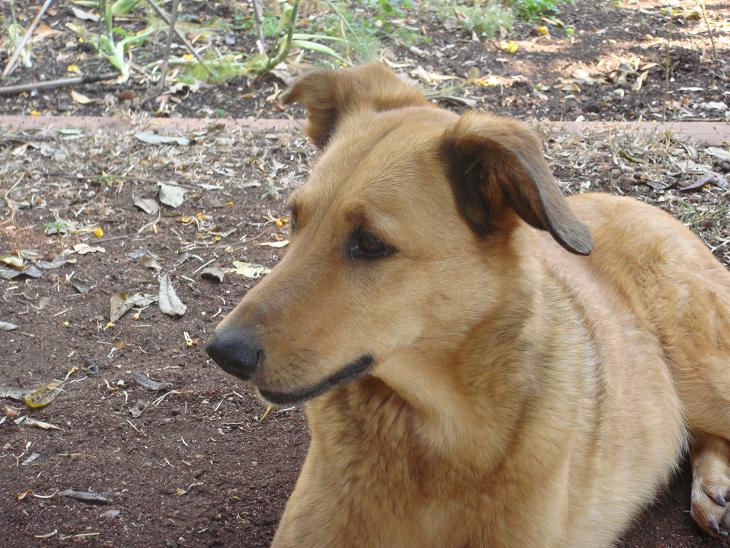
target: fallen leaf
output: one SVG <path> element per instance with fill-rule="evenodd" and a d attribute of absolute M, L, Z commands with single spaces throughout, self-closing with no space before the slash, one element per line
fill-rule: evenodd
<path fill-rule="evenodd" d="M 201 273 L 201 277 L 219 282 L 223 282 L 224 278 L 224 274 L 223 270 L 216 266 L 210 266 L 203 269 Z"/>
<path fill-rule="evenodd" d="M 135 197 L 133 201 L 134 205 L 146 213 L 152 215 L 157 214 L 159 210 L 159 205 L 156 200 L 148 198 L 139 198 Z"/>
<path fill-rule="evenodd" d="M 637 77 L 632 87 L 632 90 L 636 92 L 640 90 L 642 87 L 648 75 L 649 71 L 644 71 Z"/>
<path fill-rule="evenodd" d="M 117 322 L 127 311 L 134 307 L 145 307 L 158 300 L 158 297 L 153 295 L 144 295 L 137 293 L 130 295 L 124 292 L 117 292 L 110 299 L 110 322 Z"/>
<path fill-rule="evenodd" d="M 715 172 L 709 171 L 694 182 L 679 188 L 680 191 L 687 191 L 700 188 L 707 184 L 713 184 L 721 188 L 728 188 L 730 185 L 725 177 L 721 174 Z"/>
<path fill-rule="evenodd" d="M 99 518 L 115 518 L 119 516 L 121 512 L 119 511 L 121 510 L 112 509 L 114 510 L 109 510 L 100 514 Z"/>
<path fill-rule="evenodd" d="M 99 22 L 99 16 L 96 14 L 79 8 L 72 5 L 71 10 L 74 16 L 82 20 L 86 20 L 95 22 Z"/>
<path fill-rule="evenodd" d="M 62 391 L 64 381 L 54 380 L 38 388 L 30 391 L 23 399 L 24 403 L 29 407 L 34 409 L 44 407 L 51 403 Z"/>
<path fill-rule="evenodd" d="M 188 138 L 177 136 L 169 136 L 146 132 L 144 132 L 135 134 L 135 138 L 144 143 L 156 145 L 165 144 L 187 145 L 191 144 Z"/>
<path fill-rule="evenodd" d="M 91 289 L 89 285 L 86 281 L 80 279 L 73 275 L 69 280 L 69 284 L 77 291 L 81 294 L 87 294 Z"/>
<path fill-rule="evenodd" d="M 453 80 L 458 80 L 459 78 L 455 76 L 444 75 L 428 71 L 426 69 L 419 65 L 416 69 L 412 70 L 410 74 L 420 80 L 426 84 L 432 84 L 444 81 Z"/>
<path fill-rule="evenodd" d="M 9 322 L 0 321 L 0 331 L 11 331 L 17 329 L 18 327 L 17 325 Z"/>
<path fill-rule="evenodd" d="M 144 255 L 140 260 L 140 265 L 145 268 L 149 268 L 158 271 L 162 270 L 162 267 L 158 261 L 153 257 L 149 255 Z"/>
<path fill-rule="evenodd" d="M 29 465 L 36 460 L 41 456 L 40 453 L 34 452 L 31 455 L 20 463 L 21 466 L 27 466 Z"/>
<path fill-rule="evenodd" d="M 180 496 L 184 495 L 191 491 L 193 487 L 204 485 L 204 483 L 202 482 L 194 482 L 187 487 L 187 489 L 177 488 L 176 490 L 176 494 Z"/>
<path fill-rule="evenodd" d="M 70 263 L 76 263 L 76 259 L 70 256 L 70 252 L 65 251 L 54 258 L 50 261 L 45 261 L 41 260 L 36 262 L 36 265 L 40 268 L 46 270 L 55 269 Z"/>
<path fill-rule="evenodd" d="M 252 263 L 248 263 L 237 261 L 233 261 L 233 269 L 228 270 L 228 272 L 232 272 L 245 277 L 255 279 L 270 273 L 271 269 L 263 265 Z"/>
<path fill-rule="evenodd" d="M 32 427 L 39 428 L 45 430 L 59 430 L 61 429 L 57 426 L 47 422 L 38 420 L 28 417 L 19 417 L 21 418 L 16 420 L 16 424 L 25 424 Z"/>
<path fill-rule="evenodd" d="M 168 390 L 172 388 L 172 384 L 163 382 L 155 381 L 142 374 L 138 372 L 133 372 L 132 377 L 135 382 L 141 386 L 149 390 L 154 391 Z"/>
<path fill-rule="evenodd" d="M 723 111 L 727 109 L 727 105 L 723 102 L 706 102 L 699 105 L 703 108 L 707 110 L 719 110 Z"/>
<path fill-rule="evenodd" d="M 56 36 L 62 34 L 62 32 L 54 29 L 45 23 L 41 22 L 33 33 L 33 38 L 32 40 L 34 43 L 42 40 L 48 37 Z"/>
<path fill-rule="evenodd" d="M 81 93 L 71 90 L 70 94 L 73 101 L 80 104 L 89 104 L 94 102 L 94 100 Z"/>
<path fill-rule="evenodd" d="M 42 272 L 34 265 L 31 265 L 23 270 L 18 270 L 0 267 L 0 277 L 7 280 L 13 279 L 20 276 L 27 276 L 33 278 L 38 278 L 42 276 Z"/>
<path fill-rule="evenodd" d="M 104 253 L 106 249 L 100 246 L 91 246 L 88 244 L 82 242 L 73 246 L 74 251 L 80 255 L 84 255 L 90 253 L 94 253 L 99 252 Z"/>
<path fill-rule="evenodd" d="M 107 504 L 111 501 L 105 496 L 91 491 L 78 491 L 71 489 L 67 489 L 59 493 L 60 496 L 72 498 L 86 503 L 95 504 Z"/>
<path fill-rule="evenodd" d="M 730 162 L 730 152 L 724 150 L 724 149 L 717 147 L 709 147 L 706 149 L 706 153 L 721 160 L 721 161 Z"/>
<path fill-rule="evenodd" d="M 0 262 L 5 264 L 16 269 L 21 270 L 24 268 L 24 262 L 22 258 L 12 255 L 0 257 Z"/>
<path fill-rule="evenodd" d="M 160 202 L 171 207 L 176 208 L 180 206 L 184 202 L 185 190 L 177 186 L 163 183 L 159 183 L 159 198 Z"/>
<path fill-rule="evenodd" d="M 170 280 L 169 274 L 165 273 L 160 278 L 159 303 L 159 308 L 164 314 L 172 316 L 181 316 L 185 314 L 187 308 L 178 297 Z"/>
<path fill-rule="evenodd" d="M 257 244 L 260 246 L 266 246 L 276 248 L 281 248 L 286 246 L 289 244 L 289 240 L 280 240 L 282 241 L 264 242 Z"/>
<path fill-rule="evenodd" d="M 31 389 L 24 389 L 10 386 L 0 385 L 0 398 L 5 398 L 12 399 L 17 401 L 24 402 L 26 397 L 28 397 L 32 391 Z"/>

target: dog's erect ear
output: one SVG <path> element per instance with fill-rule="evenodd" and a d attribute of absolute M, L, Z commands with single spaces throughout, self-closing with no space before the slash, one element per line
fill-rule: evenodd
<path fill-rule="evenodd" d="M 410 106 L 422 106 L 430 104 L 419 91 L 403 82 L 390 70 L 380 63 L 374 63 L 354 68 L 339 70 L 319 70 L 306 74 L 295 81 L 282 97 L 282 102 L 286 104 L 300 102 L 307 108 L 309 121 L 306 133 L 317 147 L 324 148 L 342 116 L 348 112 L 360 109 L 383 111 Z"/>
<path fill-rule="evenodd" d="M 541 143 L 537 135 L 521 122 L 492 115 L 473 112 L 463 115 L 455 126 L 443 135 L 440 149 L 460 212 L 475 232 L 481 235 L 494 229 L 494 222 L 505 207 L 511 207 L 526 222 L 537 228 L 549 231 L 553 238 L 567 250 L 580 255 L 589 255 L 592 249 L 592 238 L 589 230 L 576 216 L 570 208 L 544 158 Z"/>

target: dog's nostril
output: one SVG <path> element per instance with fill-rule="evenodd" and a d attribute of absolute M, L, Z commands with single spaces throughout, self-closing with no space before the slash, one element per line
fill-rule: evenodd
<path fill-rule="evenodd" d="M 237 330 L 227 328 L 214 333 L 206 344 L 205 350 L 212 359 L 226 371 L 239 377 L 248 380 L 254 375 L 257 367 L 263 359 L 263 350 L 258 343 L 252 330 L 247 329 Z"/>

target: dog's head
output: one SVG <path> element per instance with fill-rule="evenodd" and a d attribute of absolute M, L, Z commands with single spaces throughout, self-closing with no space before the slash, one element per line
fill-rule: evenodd
<path fill-rule="evenodd" d="M 303 102 L 309 113 L 308 136 L 323 152 L 307 183 L 290 197 L 292 225 L 291 243 L 285 257 L 219 325 L 206 350 L 227 371 L 252 382 L 266 400 L 280 404 L 303 401 L 367 373 L 386 380 L 403 363 L 426 364 L 441 353 L 458 354 L 460 341 L 498 306 L 500 293 L 515 290 L 516 249 L 535 235 L 526 225 L 549 232 L 558 243 L 575 254 L 589 254 L 592 246 L 589 230 L 574 216 L 549 170 L 538 139 L 526 126 L 514 120 L 473 112 L 459 116 L 433 106 L 383 66 L 375 64 L 347 70 L 314 72 L 299 79 L 285 95 L 285 103 Z M 410 370 L 413 383 L 420 382 Z"/>

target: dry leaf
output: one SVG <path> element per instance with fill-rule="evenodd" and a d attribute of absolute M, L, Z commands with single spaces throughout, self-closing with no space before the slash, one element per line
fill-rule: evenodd
<path fill-rule="evenodd" d="M 282 241 L 265 242 L 257 244 L 260 246 L 266 246 L 276 248 L 281 248 L 286 246 L 289 244 L 289 240 L 280 240 Z"/>
<path fill-rule="evenodd" d="M 86 20 L 94 22 L 98 22 L 100 17 L 96 14 L 73 6 L 72 5 L 71 10 L 74 16 L 82 20 Z"/>
<path fill-rule="evenodd" d="M 149 390 L 154 391 L 168 390 L 172 388 L 172 383 L 167 383 L 163 382 L 155 381 L 144 375 L 138 372 L 133 372 L 132 377 L 135 382 L 141 386 Z"/>
<path fill-rule="evenodd" d="M 82 242 L 73 246 L 74 251 L 80 255 L 84 255 L 90 253 L 94 253 L 99 252 L 104 253 L 106 249 L 100 246 L 91 246 L 87 244 Z"/>
<path fill-rule="evenodd" d="M 730 162 L 730 152 L 724 150 L 724 149 L 717 147 L 709 147 L 706 149 L 706 153 L 721 160 L 721 161 Z"/>
<path fill-rule="evenodd" d="M 144 143 L 157 145 L 162 144 L 167 144 L 186 145 L 190 144 L 190 140 L 184 137 L 160 135 L 153 133 L 144 132 L 135 134 L 135 138 Z"/>
<path fill-rule="evenodd" d="M 185 190 L 180 187 L 173 185 L 163 183 L 159 183 L 159 198 L 160 202 L 171 207 L 176 208 L 180 206 L 184 202 Z"/>
<path fill-rule="evenodd" d="M 23 423 L 29 426 L 39 428 L 45 430 L 61 430 L 58 426 L 42 421 L 38 420 L 28 417 L 21 417 L 22 421 L 20 421 L 21 425 Z"/>
<path fill-rule="evenodd" d="M 201 271 L 200 277 L 219 282 L 223 282 L 224 278 L 224 274 L 223 270 L 216 266 L 210 266 L 212 267 L 207 267 Z"/>
<path fill-rule="evenodd" d="M 158 300 L 158 297 L 153 295 L 142 295 L 138 293 L 131 295 L 124 292 L 118 292 L 111 297 L 110 302 L 110 321 L 115 322 L 119 320 L 127 311 L 134 307 L 144 307 Z"/>
<path fill-rule="evenodd" d="M 153 257 L 149 255 L 144 255 L 140 260 L 140 265 L 146 268 L 154 269 L 154 270 L 158 271 L 162 270 L 162 267 L 158 261 Z"/>
<path fill-rule="evenodd" d="M 178 297 L 171 282 L 169 274 L 165 273 L 160 278 L 159 303 L 160 310 L 166 315 L 175 316 L 181 316 L 185 314 L 187 308 Z"/>
<path fill-rule="evenodd" d="M 9 322 L 0 321 L 0 331 L 11 331 L 17 329 L 18 327 L 17 325 Z"/>
<path fill-rule="evenodd" d="M 233 261 L 233 266 L 236 267 L 227 271 L 232 272 L 245 277 L 255 279 L 263 276 L 267 274 L 272 270 L 267 267 L 262 265 L 237 261 Z"/>
<path fill-rule="evenodd" d="M 159 205 L 156 200 L 148 198 L 139 198 L 135 197 L 133 201 L 134 205 L 146 213 L 152 215 L 157 214 L 159 210 Z"/>
<path fill-rule="evenodd" d="M 71 90 L 70 94 L 73 101 L 80 104 L 89 104 L 94 102 L 94 100 L 78 92 Z"/>

